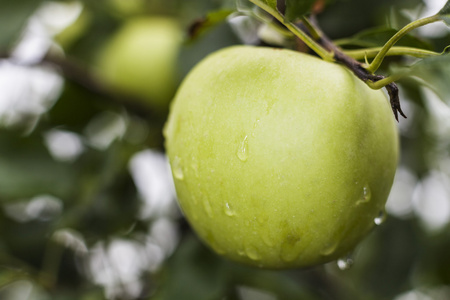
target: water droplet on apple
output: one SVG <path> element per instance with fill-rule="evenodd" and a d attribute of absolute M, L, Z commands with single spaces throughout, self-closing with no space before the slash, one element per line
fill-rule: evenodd
<path fill-rule="evenodd" d="M 264 244 L 271 248 L 274 246 L 274 242 L 273 241 L 267 232 L 262 232 L 260 235 L 261 239 L 263 240 Z"/>
<path fill-rule="evenodd" d="M 328 256 L 334 253 L 338 246 L 338 241 L 335 241 L 327 245 L 324 249 L 320 251 L 320 254 L 324 256 Z"/>
<path fill-rule="evenodd" d="M 195 177 L 199 178 L 197 177 L 199 177 L 198 172 L 198 164 L 196 159 L 194 158 L 193 157 L 193 161 L 191 165 L 191 168 L 194 172 Z"/>
<path fill-rule="evenodd" d="M 224 207 L 224 211 L 226 215 L 232 217 L 236 215 L 236 212 L 233 210 L 228 202 L 226 202 Z"/>
<path fill-rule="evenodd" d="M 253 131 L 251 135 L 253 136 L 251 137 L 255 137 L 255 131 L 258 126 L 259 126 L 260 120 L 261 119 L 257 119 L 254 124 L 253 127 Z"/>
<path fill-rule="evenodd" d="M 248 137 L 247 134 L 241 142 L 239 146 L 237 151 L 237 155 L 240 160 L 244 162 L 248 159 Z"/>
<path fill-rule="evenodd" d="M 245 252 L 250 259 L 255 260 L 260 260 L 260 255 L 257 249 L 253 246 L 249 244 L 248 243 L 245 247 Z"/>
<path fill-rule="evenodd" d="M 344 257 L 337 260 L 337 265 L 340 270 L 347 270 L 351 268 L 353 264 L 353 258 L 351 254 L 348 254 L 348 255 Z"/>
<path fill-rule="evenodd" d="M 271 100 L 267 101 L 266 114 L 267 115 L 269 114 L 273 107 L 276 102 L 276 99 L 269 99 Z"/>
<path fill-rule="evenodd" d="M 363 188 L 362 194 L 360 198 L 357 200 L 356 205 L 360 205 L 362 204 L 369 203 L 371 200 L 372 195 L 371 194 L 371 190 L 369 186 L 367 185 L 366 184 Z"/>
<path fill-rule="evenodd" d="M 213 213 L 211 205 L 209 199 L 205 197 L 203 200 L 203 205 L 206 212 L 209 217 L 212 217 L 213 215 Z"/>
<path fill-rule="evenodd" d="M 256 218 L 259 224 L 265 224 L 268 220 L 269 218 L 267 214 L 263 213 L 260 214 L 256 217 L 258 218 Z"/>
<path fill-rule="evenodd" d="M 183 180 L 184 179 L 184 175 L 183 170 L 181 163 L 181 158 L 177 156 L 176 155 L 172 163 L 172 168 L 174 177 L 179 180 Z"/>
<path fill-rule="evenodd" d="M 379 212 L 378 216 L 374 219 L 374 223 L 377 225 L 380 225 L 386 220 L 387 216 L 386 214 L 383 210 Z"/>

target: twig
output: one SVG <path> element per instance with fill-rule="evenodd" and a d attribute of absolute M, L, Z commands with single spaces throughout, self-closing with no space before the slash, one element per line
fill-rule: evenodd
<path fill-rule="evenodd" d="M 319 32 L 320 37 L 317 42 L 326 49 L 334 54 L 334 59 L 338 62 L 343 64 L 349 69 L 360 79 L 365 82 L 376 82 L 381 80 L 385 78 L 385 76 L 373 74 L 368 71 L 363 65 L 362 63 L 347 55 L 330 40 L 319 28 L 316 21 L 312 15 L 310 23 L 314 25 L 316 31 Z M 399 91 L 397 85 L 393 82 L 392 82 L 384 86 L 389 94 L 391 107 L 396 120 L 398 121 L 398 113 L 405 118 L 407 118 L 403 112 L 401 108 L 398 92 Z M 304 31 L 309 32 L 306 26 L 299 25 Z"/>

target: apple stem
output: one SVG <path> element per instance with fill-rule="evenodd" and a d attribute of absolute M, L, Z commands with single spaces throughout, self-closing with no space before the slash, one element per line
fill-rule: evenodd
<path fill-rule="evenodd" d="M 425 25 L 442 20 L 439 15 L 434 15 L 429 17 L 428 17 L 417 20 L 408 24 L 397 32 L 397 33 L 390 38 L 378 53 L 374 59 L 366 69 L 373 74 L 379 68 L 384 58 L 395 43 L 412 30 Z"/>
<path fill-rule="evenodd" d="M 280 12 L 284 10 L 284 7 L 278 6 L 278 11 L 273 8 L 269 5 L 263 1 L 259 0 L 248 0 L 253 3 L 271 15 L 288 29 L 296 36 L 301 40 L 311 49 L 324 60 L 330 62 L 334 61 L 333 54 L 332 52 L 328 51 L 306 32 L 302 30 L 293 23 L 286 20 Z M 283 5 L 283 2 L 278 1 L 277 4 L 279 5 Z"/>
<path fill-rule="evenodd" d="M 395 84 L 394 80 L 398 79 L 398 77 L 387 77 L 374 74 L 367 70 L 362 63 L 351 57 L 345 53 L 337 46 L 320 30 L 313 15 L 307 23 L 309 25 L 305 25 L 305 21 L 299 24 L 299 27 L 303 29 L 305 32 L 309 32 L 310 27 L 314 27 L 314 35 L 319 36 L 318 43 L 327 50 L 331 52 L 335 61 L 344 65 L 354 73 L 357 77 L 363 81 L 370 87 L 374 89 L 378 89 L 385 87 L 389 95 L 391 107 L 396 120 L 398 121 L 398 113 L 405 118 L 407 118 L 401 108 L 397 85 Z"/>
<path fill-rule="evenodd" d="M 386 53 L 386 57 L 387 56 L 408 55 L 413 57 L 422 58 L 433 56 L 438 56 L 442 54 L 437 52 L 411 47 L 393 47 Z M 353 50 L 342 50 L 346 55 L 358 60 L 362 59 L 373 58 L 379 53 L 382 47 L 371 47 L 373 48 L 368 48 Z"/>

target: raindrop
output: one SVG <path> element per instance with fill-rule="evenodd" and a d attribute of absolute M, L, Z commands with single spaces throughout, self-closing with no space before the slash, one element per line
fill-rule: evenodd
<path fill-rule="evenodd" d="M 195 177 L 199 178 L 197 177 L 199 177 L 198 172 L 198 164 L 196 159 L 194 157 L 193 159 L 193 163 L 191 164 L 191 168 L 194 172 Z"/>
<path fill-rule="evenodd" d="M 386 214 L 383 210 L 379 212 L 378 216 L 374 219 L 374 223 L 377 225 L 380 225 L 386 220 L 387 216 Z"/>
<path fill-rule="evenodd" d="M 260 259 L 260 255 L 256 248 L 253 246 L 248 244 L 245 248 L 245 252 L 250 259 L 255 260 L 255 261 Z"/>
<path fill-rule="evenodd" d="M 241 142 L 239 146 L 237 151 L 237 155 L 240 160 L 244 162 L 248 159 L 248 137 L 247 134 Z"/>
<path fill-rule="evenodd" d="M 269 216 L 267 214 L 263 213 L 262 213 L 258 215 L 257 218 L 257 222 L 262 225 L 263 224 L 267 223 L 267 222 L 269 218 Z"/>
<path fill-rule="evenodd" d="M 231 207 L 229 203 L 227 203 L 229 202 L 225 203 L 224 211 L 226 215 L 232 217 L 236 215 L 236 213 Z"/>
<path fill-rule="evenodd" d="M 353 258 L 351 254 L 348 254 L 348 255 L 344 257 L 337 260 L 337 265 L 340 270 L 347 270 L 351 268 L 353 264 L 354 263 Z"/>
<path fill-rule="evenodd" d="M 356 205 L 359 205 L 370 202 L 371 198 L 371 191 L 369 186 L 367 185 L 366 184 L 363 188 L 363 192 L 361 197 L 357 200 Z"/>
<path fill-rule="evenodd" d="M 173 174 L 175 178 L 179 180 L 183 180 L 184 179 L 184 175 L 183 170 L 181 164 L 181 158 L 180 158 L 177 156 L 176 155 L 172 163 Z"/>
<path fill-rule="evenodd" d="M 207 198 L 204 198 L 203 203 L 204 208 L 208 216 L 211 217 L 213 216 L 213 212 L 212 209 L 210 202 Z"/>
<path fill-rule="evenodd" d="M 335 242 L 328 244 L 325 248 L 320 251 L 320 254 L 324 256 L 328 256 L 334 253 L 338 246 L 338 242 L 336 240 Z"/>
<path fill-rule="evenodd" d="M 274 246 L 274 243 L 272 239 L 268 233 L 266 232 L 262 232 L 260 235 L 261 239 L 263 240 L 264 244 L 271 248 Z"/>
<path fill-rule="evenodd" d="M 253 131 L 251 135 L 253 136 L 251 137 L 255 137 L 255 131 L 259 125 L 260 121 L 260 119 L 257 119 L 254 124 L 253 127 L 254 130 Z"/>

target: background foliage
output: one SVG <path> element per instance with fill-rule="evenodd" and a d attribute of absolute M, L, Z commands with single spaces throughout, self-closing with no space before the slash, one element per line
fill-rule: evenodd
<path fill-rule="evenodd" d="M 274 271 L 254 269 L 232 263 L 216 255 L 200 243 L 178 211 L 164 153 L 162 130 L 167 112 L 161 112 L 129 95 L 107 88 L 94 76 L 97 58 L 103 46 L 128 19 L 144 16 L 162 15 L 174 17 L 186 33 L 177 64 L 179 82 L 196 63 L 210 52 L 230 45 L 246 43 L 262 44 L 257 34 L 263 25 L 257 18 L 236 14 L 236 2 L 223 0 L 122 0 L 74 1 L 2 0 L 0 4 L 0 195 L 0 299 L 15 300 L 55 299 L 59 300 L 140 299 L 250 300 L 297 299 L 384 299 L 407 300 L 450 299 L 450 108 L 450 63 L 448 57 L 439 57 L 412 68 L 412 75 L 399 81 L 402 104 L 408 119 L 400 119 L 402 155 L 394 186 L 387 205 L 388 219 L 368 236 L 353 254 L 354 265 L 349 270 L 341 270 L 333 263 L 304 270 Z M 395 31 L 418 17 L 437 13 L 446 1 L 398 0 L 361 1 L 357 0 L 329 0 L 319 16 L 319 24 L 327 35 L 351 48 L 382 46 Z M 402 45 L 420 47 L 440 52 L 450 43 L 450 30 L 442 24 L 417 30 L 401 41 Z M 404 57 L 390 57 L 383 65 L 381 73 L 393 72 L 400 67 L 414 64 L 417 60 Z M 241 0 L 237 4 L 240 11 L 254 11 L 250 2 Z M 312 6 L 299 5 L 296 9 L 307 10 Z M 295 17 L 294 3 L 288 12 Z"/>

